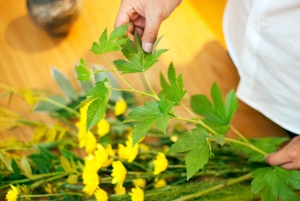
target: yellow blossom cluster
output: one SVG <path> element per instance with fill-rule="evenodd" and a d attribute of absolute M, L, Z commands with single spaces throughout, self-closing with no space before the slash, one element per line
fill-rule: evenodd
<path fill-rule="evenodd" d="M 127 104 L 123 98 L 122 98 L 116 102 L 114 109 L 114 113 L 117 117 L 118 116 L 125 113 L 125 112 L 127 108 Z"/>

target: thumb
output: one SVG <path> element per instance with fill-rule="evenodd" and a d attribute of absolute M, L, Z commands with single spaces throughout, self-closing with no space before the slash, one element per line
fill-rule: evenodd
<path fill-rule="evenodd" d="M 146 17 L 146 23 L 145 28 L 143 33 L 142 42 L 142 46 L 145 52 L 150 53 L 152 52 L 153 45 L 157 37 L 160 26 L 162 22 L 162 20 L 158 19 L 157 16 L 153 15 L 149 15 L 151 16 Z"/>

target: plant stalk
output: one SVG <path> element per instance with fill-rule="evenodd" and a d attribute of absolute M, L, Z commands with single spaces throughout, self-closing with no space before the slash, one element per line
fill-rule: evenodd
<path fill-rule="evenodd" d="M 248 180 L 252 178 L 252 172 L 251 172 L 247 174 L 237 178 L 228 180 L 223 182 L 223 183 L 216 185 L 206 189 L 189 195 L 183 196 L 177 199 L 173 200 L 174 201 L 184 201 L 199 197 L 212 192 L 216 190 L 220 189 L 224 187 L 232 185 Z"/>

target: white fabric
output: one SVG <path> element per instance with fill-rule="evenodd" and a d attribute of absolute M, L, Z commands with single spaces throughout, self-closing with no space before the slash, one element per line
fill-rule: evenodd
<path fill-rule="evenodd" d="M 259 111 L 267 117 L 285 129 L 295 133 L 300 134 L 300 0 L 228 0 L 223 19 L 223 29 L 228 50 L 231 57 L 238 70 L 240 77 L 240 81 L 237 92 L 237 96 L 248 105 Z"/>

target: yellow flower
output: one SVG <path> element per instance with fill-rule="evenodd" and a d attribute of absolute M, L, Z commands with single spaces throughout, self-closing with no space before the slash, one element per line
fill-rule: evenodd
<path fill-rule="evenodd" d="M 11 185 L 10 184 L 11 189 L 7 192 L 6 197 L 7 201 L 17 201 L 18 197 L 19 197 L 19 193 L 17 188 L 15 186 Z"/>
<path fill-rule="evenodd" d="M 139 145 L 137 143 L 132 149 L 133 141 L 132 137 L 129 137 L 127 141 L 125 142 L 126 146 L 125 146 L 122 144 L 118 144 L 118 155 L 121 159 L 126 160 L 129 162 L 132 162 L 136 157 L 138 153 L 139 149 Z"/>
<path fill-rule="evenodd" d="M 96 149 L 97 143 L 96 137 L 89 131 L 88 131 L 86 135 L 86 139 L 85 150 L 87 154 L 91 153 Z"/>
<path fill-rule="evenodd" d="M 102 137 L 109 133 L 110 129 L 110 125 L 108 121 L 104 118 L 103 118 L 98 122 L 97 127 L 97 132 L 100 137 Z"/>
<path fill-rule="evenodd" d="M 116 184 L 120 186 L 122 186 L 126 176 L 127 172 L 121 161 L 115 161 L 115 163 L 114 161 L 112 165 L 113 167 L 113 168 L 111 176 L 113 177 L 112 182 L 112 184 Z"/>
<path fill-rule="evenodd" d="M 133 182 L 134 186 L 138 186 L 144 188 L 146 185 L 146 181 L 147 180 L 141 178 L 133 180 Z"/>
<path fill-rule="evenodd" d="M 116 185 L 114 189 L 115 193 L 115 194 L 120 195 L 126 194 L 126 190 L 125 187 L 117 185 Z"/>
<path fill-rule="evenodd" d="M 159 152 L 156 158 L 157 159 L 153 161 L 154 166 L 154 170 L 153 174 L 156 175 L 166 170 L 168 166 L 168 161 L 165 156 L 166 155 L 161 152 Z"/>
<path fill-rule="evenodd" d="M 127 109 L 127 105 L 125 101 L 123 101 L 125 100 L 121 98 L 120 100 L 116 102 L 115 107 L 114 113 L 117 117 L 118 116 L 125 113 L 126 109 Z"/>
<path fill-rule="evenodd" d="M 97 188 L 94 194 L 95 197 L 97 201 L 108 201 L 108 196 L 107 192 L 100 188 Z"/>
<path fill-rule="evenodd" d="M 86 157 L 85 158 L 85 165 L 83 169 L 82 176 L 83 180 L 83 184 L 85 184 L 85 186 L 82 191 L 89 195 L 93 195 L 96 189 L 97 189 L 100 182 L 99 181 L 99 177 L 97 173 L 101 166 L 102 165 L 97 163 L 97 158 L 92 154 L 91 154 Z"/>
<path fill-rule="evenodd" d="M 83 184 L 85 184 L 85 186 L 82 191 L 86 193 L 88 195 L 93 195 L 95 191 L 98 187 L 99 183 L 99 177 L 97 173 L 97 172 L 90 171 L 92 170 L 88 168 L 84 168 L 82 176 L 83 178 Z"/>
<path fill-rule="evenodd" d="M 115 153 L 111 146 L 111 144 L 107 144 L 109 145 L 105 146 L 105 148 L 104 148 L 106 152 L 108 155 L 109 156 L 114 157 L 115 155 Z M 114 158 L 109 158 L 102 164 L 102 168 L 103 166 L 104 168 L 110 166 L 114 160 Z"/>
<path fill-rule="evenodd" d="M 129 194 L 131 197 L 131 201 L 144 201 L 144 193 L 142 189 L 140 189 L 137 185 L 136 187 L 131 189 L 132 193 L 129 193 Z"/>
<path fill-rule="evenodd" d="M 158 178 L 155 178 L 154 181 L 154 188 L 161 188 L 166 186 L 167 184 L 165 180 L 163 179 L 158 180 Z"/>
<path fill-rule="evenodd" d="M 79 120 L 76 124 L 76 126 L 78 129 L 78 137 L 79 139 L 85 136 L 86 134 L 86 128 L 87 112 L 88 108 L 90 104 L 90 102 L 88 102 L 88 103 L 84 105 L 84 106 L 80 108 L 80 115 Z"/>
<path fill-rule="evenodd" d="M 178 140 L 178 136 L 174 135 L 175 136 L 171 136 L 170 139 L 172 142 L 176 142 Z"/>
<path fill-rule="evenodd" d="M 108 154 L 104 148 L 101 144 L 97 144 L 97 149 L 94 153 L 95 159 L 95 163 L 99 165 L 99 168 L 98 169 L 104 166 L 102 165 L 107 161 L 109 156 L 108 155 Z"/>

